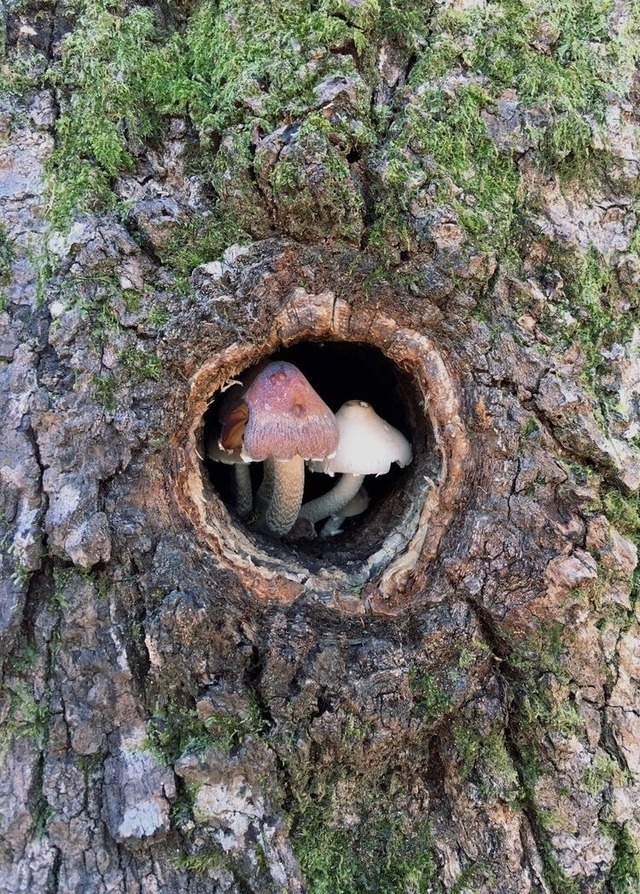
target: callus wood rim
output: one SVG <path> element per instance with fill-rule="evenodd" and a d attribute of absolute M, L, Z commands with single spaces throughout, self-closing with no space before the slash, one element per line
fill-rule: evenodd
<path fill-rule="evenodd" d="M 172 440 L 175 456 L 175 493 L 179 507 L 193 525 L 195 536 L 208 546 L 218 561 L 239 577 L 246 590 L 257 599 L 287 603 L 303 597 L 348 613 L 400 614 L 419 596 L 417 580 L 423 580 L 438 552 L 441 540 L 460 502 L 466 474 L 469 443 L 461 416 L 457 386 L 437 345 L 421 333 L 400 327 L 394 319 L 378 312 L 375 319 L 344 304 L 330 292 L 315 294 L 296 288 L 283 310 L 272 319 L 271 335 L 259 345 L 234 343 L 207 361 L 192 377 L 183 425 L 175 431 Z M 376 346 L 401 369 L 413 376 L 441 460 L 438 481 L 419 481 L 419 500 L 409 507 L 376 550 L 363 561 L 349 563 L 348 569 L 326 565 L 321 572 L 313 571 L 283 543 L 269 548 L 234 520 L 208 482 L 200 445 L 203 417 L 212 398 L 227 383 L 279 349 L 303 340 L 352 342 Z M 245 410 L 237 408 L 227 444 L 235 443 L 246 426 Z"/>

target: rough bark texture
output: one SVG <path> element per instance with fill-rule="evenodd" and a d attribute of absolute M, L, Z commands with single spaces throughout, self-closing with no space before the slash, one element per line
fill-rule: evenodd
<path fill-rule="evenodd" d="M 91 140 L 73 149 L 97 176 L 64 227 L 58 219 L 68 131 L 90 133 L 71 113 L 88 81 L 59 63 L 70 35 L 78 34 L 105 72 L 97 21 L 115 48 L 135 14 L 154 16 L 160 34 L 187 33 L 192 9 L 22 4 L 9 10 L 0 153 L 1 562 L 0 892 L 257 892 L 425 892 L 634 894 L 640 884 L 640 638 L 635 544 L 640 526 L 640 346 L 635 203 L 640 160 L 637 77 L 623 52 L 590 107 L 556 109 L 481 66 L 496 4 L 411 10 L 395 26 L 386 5 L 355 3 L 332 6 L 325 54 L 292 39 L 272 52 L 301 58 L 310 93 L 286 101 L 252 70 L 238 42 L 239 70 L 217 83 L 220 95 L 239 82 L 239 92 L 208 121 L 194 93 L 187 111 L 165 102 L 157 129 L 135 124 L 135 101 L 117 92 L 155 47 L 134 43 L 134 66 L 115 59 L 113 82 L 91 114 L 108 121 L 110 91 L 129 108 L 114 120 L 127 155 L 112 165 Z M 397 488 L 326 549 L 266 538 L 242 523 L 214 490 L 203 462 L 202 417 L 223 383 L 261 358 L 302 340 L 375 345 L 414 382 L 414 462 Z M 457 109 L 474 99 L 468 169 L 413 128 L 428 89 Z M 580 6 L 564 65 L 586 78 L 579 53 L 632 30 L 633 10 L 618 2 L 603 11 Z M 560 59 L 561 26 L 552 18 L 490 58 Z M 485 183 L 498 177 L 512 204 L 490 204 Z M 225 20 L 235 35 L 250 26 L 225 6 Z M 448 111 L 440 109 L 427 126 L 436 135 Z M 109 195 L 127 204 L 108 211 Z"/>

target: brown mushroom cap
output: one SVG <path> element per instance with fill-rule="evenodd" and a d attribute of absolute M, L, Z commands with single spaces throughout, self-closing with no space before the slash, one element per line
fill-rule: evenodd
<path fill-rule="evenodd" d="M 269 456 L 277 460 L 288 460 L 298 455 L 304 459 L 320 459 L 332 455 L 338 447 L 338 430 L 333 413 L 315 391 L 301 372 L 293 365 L 284 361 L 276 361 L 265 366 L 250 384 L 223 427 L 220 443 L 226 448 L 235 446 L 242 426 L 242 456 L 247 461 L 265 461 Z"/>

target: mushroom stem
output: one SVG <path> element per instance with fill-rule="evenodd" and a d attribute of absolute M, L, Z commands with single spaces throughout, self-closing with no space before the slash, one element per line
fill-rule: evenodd
<path fill-rule="evenodd" d="M 274 478 L 274 462 L 266 460 L 263 464 L 263 476 L 262 481 L 256 493 L 256 510 L 258 517 L 264 519 L 273 492 Z"/>
<path fill-rule="evenodd" d="M 304 460 L 301 456 L 297 455 L 288 460 L 277 460 L 270 457 L 265 461 L 265 481 L 271 473 L 273 477 L 273 483 L 269 501 L 264 518 L 267 528 L 272 534 L 283 535 L 289 531 L 295 522 L 299 512 L 302 500 L 304 487 Z"/>
<path fill-rule="evenodd" d="M 364 479 L 365 475 L 343 474 L 335 486 L 327 493 L 303 505 L 298 516 L 314 523 L 328 516 L 340 514 L 340 510 L 348 504 L 358 491 Z"/>
<path fill-rule="evenodd" d="M 236 507 L 239 517 L 246 517 L 252 512 L 253 506 L 253 498 L 250 469 L 247 463 L 237 463 L 234 467 L 235 479 Z"/>

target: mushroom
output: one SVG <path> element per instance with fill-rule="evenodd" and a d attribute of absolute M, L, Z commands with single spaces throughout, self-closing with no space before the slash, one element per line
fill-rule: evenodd
<path fill-rule="evenodd" d="M 240 451 L 240 442 L 226 450 L 221 446 L 218 438 L 212 438 L 207 448 L 207 455 L 211 460 L 234 466 L 234 471 L 236 498 L 236 508 L 240 517 L 247 517 L 253 511 L 253 496 L 250 471 L 246 462 L 242 457 Z M 232 379 L 221 389 L 226 392 L 222 401 L 219 413 L 219 419 L 223 428 L 228 425 L 227 421 L 237 409 L 242 400 L 245 391 L 264 366 L 264 362 L 247 372 L 241 379 Z M 236 439 L 230 437 L 234 444 Z"/>
<path fill-rule="evenodd" d="M 338 429 L 334 415 L 298 369 L 290 363 L 279 361 L 264 366 L 242 393 L 241 398 L 224 419 L 219 444 L 225 450 L 239 449 L 244 462 L 265 461 L 265 480 L 270 482 L 267 506 L 260 521 L 272 534 L 283 535 L 290 530 L 298 516 L 304 488 L 304 460 L 322 461 L 335 453 L 338 443 Z"/>
<path fill-rule="evenodd" d="M 307 463 L 311 471 L 324 473 L 332 476 L 337 473 L 344 473 L 332 490 L 302 506 L 299 516 L 314 523 L 328 516 L 340 515 L 342 510 L 358 492 L 366 474 L 382 475 L 388 472 L 393 461 L 403 468 L 412 461 L 412 451 L 410 443 L 400 432 L 378 416 L 369 403 L 357 400 L 346 401 L 336 415 L 340 436 L 338 448 L 334 456 L 323 460 Z"/>
<path fill-rule="evenodd" d="M 341 509 L 339 513 L 331 515 L 325 523 L 322 528 L 320 536 L 326 538 L 342 533 L 342 524 L 345 519 L 354 517 L 362 513 L 368 508 L 370 501 L 369 496 L 365 488 L 361 486 L 353 498 Z"/>
<path fill-rule="evenodd" d="M 247 517 L 253 509 L 253 498 L 250 471 L 247 464 L 240 454 L 240 450 L 226 450 L 220 447 L 215 437 L 209 441 L 207 448 L 207 457 L 213 461 L 234 466 L 236 509 L 240 517 Z"/>

